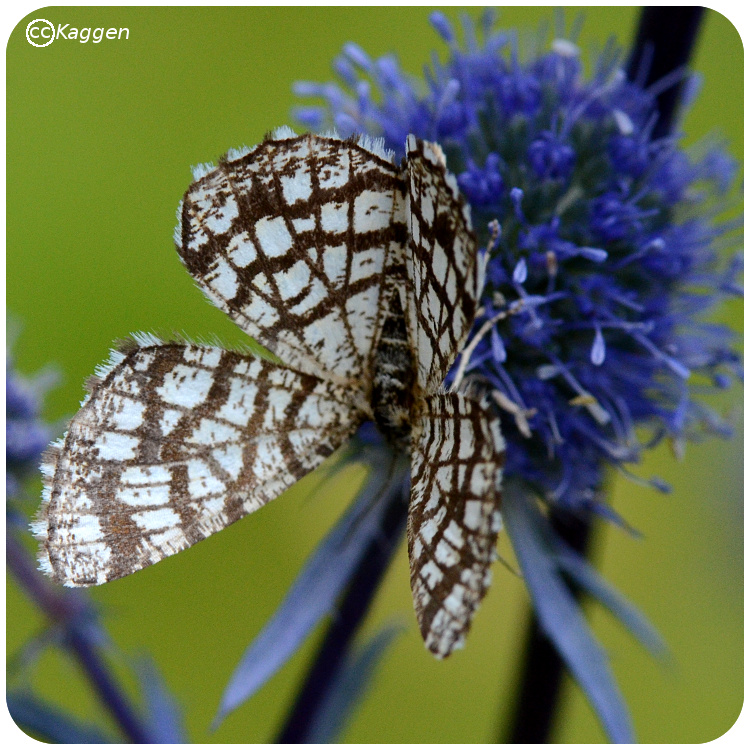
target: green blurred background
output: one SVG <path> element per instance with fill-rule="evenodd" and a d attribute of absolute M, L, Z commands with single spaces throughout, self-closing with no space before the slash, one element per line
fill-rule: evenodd
<path fill-rule="evenodd" d="M 422 8 L 46 8 L 27 16 L 13 31 L 7 46 L 7 307 L 24 326 L 13 351 L 22 373 L 56 362 L 65 380 L 49 397 L 48 419 L 59 419 L 76 411 L 85 379 L 104 358 L 113 340 L 133 331 L 182 332 L 194 337 L 217 335 L 228 345 L 241 343 L 244 335 L 204 299 L 178 261 L 171 238 L 177 204 L 190 179 L 189 165 L 218 158 L 228 147 L 257 143 L 269 129 L 289 122 L 294 80 L 330 80 L 330 63 L 346 41 L 355 41 L 375 56 L 396 50 L 406 70 L 419 75 L 433 48 L 444 51 Z M 595 629 L 608 651 L 642 742 L 704 742 L 722 735 L 735 721 L 742 706 L 742 435 L 689 448 L 685 460 L 677 464 L 666 449 L 659 449 L 638 471 L 643 476 L 659 474 L 674 485 L 674 494 L 665 497 L 626 481 L 616 482 L 614 505 L 645 537 L 639 541 L 609 527 L 598 534 L 596 557 L 606 576 L 645 611 L 673 649 L 673 662 L 657 664 L 599 607 L 588 608 Z M 309 552 L 346 506 L 364 476 L 356 466 L 324 484 L 314 474 L 275 503 L 190 550 L 138 574 L 92 591 L 115 641 L 126 654 L 151 653 L 183 707 L 193 742 L 263 742 L 271 739 L 287 709 L 321 632 L 259 693 L 212 734 L 207 731 L 223 688 L 244 648 L 271 615 Z M 500 565 L 465 650 L 444 663 L 436 663 L 423 648 L 411 610 L 406 549 L 401 546 L 364 629 L 369 635 L 394 617 L 407 623 L 343 740 L 367 742 L 493 742 L 510 709 L 527 619 L 527 599 L 522 583 Z M 704 90 L 684 124 L 688 144 L 715 128 L 727 137 L 731 153 L 742 159 L 743 46 L 732 24 L 719 14 L 708 10 L 693 65 L 704 77 Z M 32 681 L 41 696 L 81 716 L 108 722 L 73 663 L 56 649 L 45 652 Z M 35 16 L 79 27 L 129 27 L 130 40 L 83 44 L 59 40 L 42 50 L 28 45 L 23 31 Z M 630 44 L 638 8 L 586 8 L 581 44 L 586 53 L 598 50 L 612 34 L 624 48 Z M 596 742 L 605 738 L 579 690 L 568 684 L 555 737 L 560 742 Z M 7 646 L 9 656 L 44 625 L 43 619 L 9 580 L 7 591 Z M 554 22 L 553 8 L 503 9 L 499 24 L 530 31 L 543 19 Z M 737 387 L 715 403 L 741 412 L 742 392 Z M 739 302 L 717 316 L 740 330 L 742 307 Z M 501 538 L 501 555 L 513 561 L 507 538 Z M 568 25 L 579 11 L 565 13 Z"/>

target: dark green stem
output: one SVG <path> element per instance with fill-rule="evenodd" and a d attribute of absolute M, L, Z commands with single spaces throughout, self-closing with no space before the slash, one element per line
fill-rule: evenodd
<path fill-rule="evenodd" d="M 660 81 L 673 72 L 687 65 L 694 48 L 704 10 L 703 6 L 689 7 L 644 7 L 641 16 L 627 67 L 628 78 L 647 87 Z M 680 97 L 683 79 L 679 78 L 656 96 L 656 106 L 659 116 L 652 134 L 654 139 L 667 135 L 672 129 Z"/>
<path fill-rule="evenodd" d="M 392 484 L 391 496 L 381 524 L 380 533 L 363 554 L 361 562 L 354 573 L 333 621 L 330 625 L 276 741 L 282 744 L 298 744 L 308 742 L 311 728 L 341 668 L 355 636 L 366 614 L 405 530 L 408 501 L 407 482 L 397 482 Z"/>

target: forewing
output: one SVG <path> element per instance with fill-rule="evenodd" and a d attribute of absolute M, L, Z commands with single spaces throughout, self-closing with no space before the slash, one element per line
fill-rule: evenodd
<path fill-rule="evenodd" d="M 410 338 L 417 363 L 417 381 L 426 392 L 433 392 L 443 381 L 467 337 L 475 316 L 478 301 L 484 282 L 484 263 L 478 256 L 476 239 L 472 230 L 469 207 L 460 194 L 455 178 L 446 169 L 444 156 L 438 144 L 422 141 L 410 135 L 406 145 L 406 164 L 408 241 L 406 251 L 407 288 L 406 295 L 406 312 Z"/>
<path fill-rule="evenodd" d="M 57 581 L 74 587 L 99 584 L 128 574 L 186 548 L 264 505 L 314 468 L 352 434 L 362 418 L 352 396 L 331 383 L 252 356 L 184 343 L 162 344 L 141 340 L 142 347 L 133 342 L 125 351 L 116 352 L 73 420 L 62 443 L 51 450 L 45 468 L 45 502 L 33 529 L 41 541 L 40 566 Z"/>
<path fill-rule="evenodd" d="M 178 251 L 183 262 L 210 299 L 248 333 L 287 364 L 305 372 L 367 382 L 371 381 L 374 351 L 383 313 L 383 283 L 392 253 L 402 254 L 406 235 L 403 177 L 375 141 L 357 141 L 309 135 L 267 141 L 236 159 L 224 161 L 189 188 L 183 202 Z"/>
<path fill-rule="evenodd" d="M 412 437 L 412 481 L 407 533 L 412 592 L 419 626 L 426 645 L 436 657 L 443 658 L 462 646 L 473 616 L 489 585 L 491 577 L 490 565 L 494 559 L 497 536 L 501 527 L 500 506 L 500 485 L 504 455 L 504 444 L 499 421 L 478 402 L 457 393 L 431 395 L 423 404 L 422 415 Z"/>

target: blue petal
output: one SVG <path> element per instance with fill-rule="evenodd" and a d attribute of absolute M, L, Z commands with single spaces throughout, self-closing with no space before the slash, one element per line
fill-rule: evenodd
<path fill-rule="evenodd" d="M 370 71 L 372 68 L 372 61 L 362 48 L 355 43 L 349 42 L 344 45 L 343 52 L 346 57 L 356 66 L 366 71 Z"/>
<path fill-rule="evenodd" d="M 384 628 L 371 639 L 368 644 L 349 656 L 339 673 L 311 726 L 306 742 L 325 744 L 338 742 L 342 733 L 353 713 L 364 697 L 368 689 L 375 670 L 384 656 L 386 651 L 393 641 L 404 629 L 404 625 L 389 625 Z"/>
<path fill-rule="evenodd" d="M 591 351 L 590 358 L 592 363 L 597 366 L 600 366 L 604 363 L 606 355 L 606 344 L 600 327 L 596 326 L 595 336 Z"/>
<path fill-rule="evenodd" d="M 570 671 L 589 699 L 611 740 L 618 743 L 631 743 L 635 741 L 632 725 L 622 696 L 615 682 L 605 653 L 592 634 L 575 599 L 559 574 L 555 553 L 547 543 L 544 526 L 546 521 L 534 503 L 527 498 L 526 491 L 516 483 L 509 483 L 504 490 L 503 517 L 532 599 L 539 622 L 543 630 L 553 643 Z"/>
<path fill-rule="evenodd" d="M 492 327 L 490 334 L 492 353 L 493 356 L 496 361 L 502 363 L 506 361 L 507 357 L 506 351 L 501 337 L 497 331 L 497 327 Z"/>
<path fill-rule="evenodd" d="M 180 744 L 188 742 L 187 733 L 184 724 L 182 712 L 175 697 L 171 694 L 154 662 L 147 658 L 141 660 L 137 665 L 146 712 L 146 730 L 150 742 L 156 744 Z"/>
<path fill-rule="evenodd" d="M 661 636 L 644 615 L 613 587 L 582 557 L 572 550 L 561 548 L 556 555 L 559 568 L 570 576 L 576 583 L 610 610 L 654 656 L 665 656 L 669 651 Z"/>
<path fill-rule="evenodd" d="M 438 11 L 434 11 L 429 15 L 429 20 L 432 25 L 446 42 L 451 43 L 455 41 L 455 34 L 451 24 L 442 12 Z"/>
<path fill-rule="evenodd" d="M 308 559 L 299 575 L 274 615 L 243 655 L 224 692 L 213 727 L 218 726 L 225 716 L 249 698 L 274 674 L 285 664 L 323 617 L 333 611 L 338 597 L 346 586 L 364 551 L 379 532 L 381 519 L 388 505 L 389 488 L 403 481 L 404 473 L 403 458 L 394 456 L 385 446 L 370 446 L 362 454 L 372 467 L 370 478 L 357 499 Z"/>
<path fill-rule="evenodd" d="M 515 283 L 522 284 L 526 281 L 527 277 L 527 267 L 525 258 L 520 258 L 516 264 L 513 273 L 513 280 Z"/>

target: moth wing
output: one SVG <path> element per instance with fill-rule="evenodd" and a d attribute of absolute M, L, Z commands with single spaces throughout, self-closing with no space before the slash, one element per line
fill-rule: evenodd
<path fill-rule="evenodd" d="M 357 396 L 316 377 L 262 359 L 217 348 L 178 343 L 162 344 L 141 339 L 141 344 L 115 353 L 72 422 L 61 444 L 51 450 L 45 468 L 45 501 L 33 529 L 41 543 L 39 557 L 42 569 L 58 582 L 71 586 L 87 586 L 122 577 L 188 547 L 264 505 L 317 466 L 352 434 L 363 417 L 355 404 Z"/>
<path fill-rule="evenodd" d="M 289 365 L 303 371 L 350 381 L 371 382 L 374 356 L 385 306 L 384 289 L 392 254 L 402 255 L 406 237 L 403 176 L 379 143 L 365 138 L 355 141 L 309 134 L 268 140 L 244 154 L 235 154 L 192 184 L 184 197 L 177 235 L 179 257 L 208 297 L 247 333 Z"/>
<path fill-rule="evenodd" d="M 505 447 L 498 420 L 477 401 L 457 393 L 432 395 L 423 402 L 421 417 L 412 437 L 411 495 L 408 518 L 407 534 L 412 592 L 418 623 L 427 648 L 438 658 L 443 658 L 462 646 L 474 614 L 489 586 L 498 533 L 501 527 L 500 505 L 501 497 L 500 486 Z"/>
<path fill-rule="evenodd" d="M 407 277 L 405 306 L 409 334 L 417 365 L 417 380 L 424 392 L 434 392 L 440 386 L 466 340 L 473 322 L 484 282 L 484 260 L 478 255 L 476 238 L 472 230 L 469 206 L 461 196 L 454 176 L 447 171 L 443 152 L 437 144 L 422 141 L 410 134 L 406 144 L 407 225 L 406 268 Z"/>

